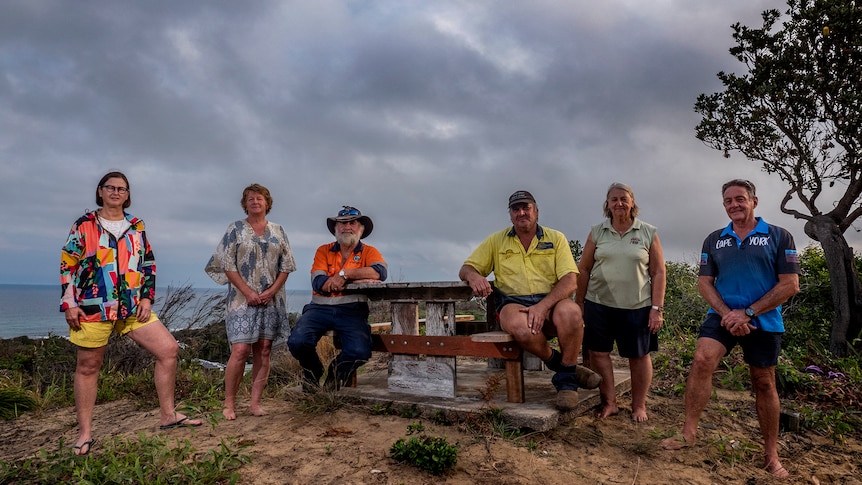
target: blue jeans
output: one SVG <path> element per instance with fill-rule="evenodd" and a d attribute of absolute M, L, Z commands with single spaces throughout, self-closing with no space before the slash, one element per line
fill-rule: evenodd
<path fill-rule="evenodd" d="M 318 384 L 324 370 L 316 349 L 317 343 L 326 332 L 331 330 L 335 331 L 341 346 L 341 351 L 330 365 L 330 373 L 334 371 L 339 382 L 346 382 L 357 368 L 364 364 L 371 356 L 372 341 L 370 327 L 368 323 L 369 309 L 366 302 L 335 305 L 323 305 L 312 303 L 305 306 L 302 313 L 288 339 L 288 346 L 291 353 L 299 362 L 303 369 L 303 378 L 314 384 Z"/>

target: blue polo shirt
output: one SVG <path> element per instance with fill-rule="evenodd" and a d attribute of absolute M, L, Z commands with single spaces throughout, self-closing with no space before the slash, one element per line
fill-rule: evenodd
<path fill-rule="evenodd" d="M 732 309 L 744 309 L 751 305 L 778 284 L 778 274 L 800 274 L 799 260 L 792 235 L 787 230 L 767 223 L 758 216 L 757 224 L 751 233 L 741 237 L 732 230 L 732 221 L 727 227 L 713 232 L 705 239 L 700 260 L 699 275 L 715 277 L 715 286 L 725 303 Z M 754 318 L 752 322 L 756 327 L 768 332 L 785 332 L 780 306 Z M 711 307 L 709 313 L 717 313 Z"/>

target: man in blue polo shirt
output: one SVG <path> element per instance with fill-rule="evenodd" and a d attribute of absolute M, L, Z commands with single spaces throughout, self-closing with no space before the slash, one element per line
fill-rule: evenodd
<path fill-rule="evenodd" d="M 685 422 L 681 434 L 664 440 L 661 445 L 670 451 L 694 444 L 699 419 L 709 400 L 712 390 L 712 376 L 721 360 L 738 344 L 742 347 L 745 362 L 749 365 L 752 385 L 755 392 L 757 413 L 763 438 L 766 469 L 776 477 L 787 477 L 789 473 L 780 462 L 777 449 L 780 407 L 775 380 L 775 371 L 784 330 L 780 306 L 799 290 L 798 276 L 800 269 L 792 234 L 780 227 L 771 225 L 753 214 L 758 202 L 754 185 L 747 180 L 735 179 L 724 184 L 722 190 L 724 207 L 731 221 L 725 228 L 715 231 L 705 239 L 701 256 L 698 290 L 711 307 L 701 327 L 691 370 L 686 384 L 685 403 Z"/>

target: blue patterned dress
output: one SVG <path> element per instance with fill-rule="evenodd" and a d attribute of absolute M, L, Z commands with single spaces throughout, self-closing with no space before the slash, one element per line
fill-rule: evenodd
<path fill-rule="evenodd" d="M 206 273 L 218 284 L 228 284 L 226 326 L 228 340 L 232 343 L 254 343 L 261 339 L 269 339 L 276 343 L 284 343 L 290 332 L 287 314 L 286 293 L 283 287 L 267 305 L 250 306 L 242 293 L 229 283 L 225 271 L 235 271 L 255 292 L 262 292 L 276 281 L 279 273 L 290 273 L 297 269 L 286 233 L 280 225 L 268 221 L 263 235 L 258 236 L 247 221 L 239 220 L 230 225 L 205 268 Z"/>

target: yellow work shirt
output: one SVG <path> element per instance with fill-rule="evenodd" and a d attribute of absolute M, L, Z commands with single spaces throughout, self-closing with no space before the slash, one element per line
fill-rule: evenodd
<path fill-rule="evenodd" d="M 479 245 L 464 263 L 472 267 L 484 277 L 494 272 L 494 284 L 497 289 L 510 296 L 544 295 L 549 293 L 560 279 L 570 273 L 579 273 L 565 236 L 562 232 L 538 226 L 537 232 L 526 251 L 517 236 L 513 227 L 492 234 Z"/>

